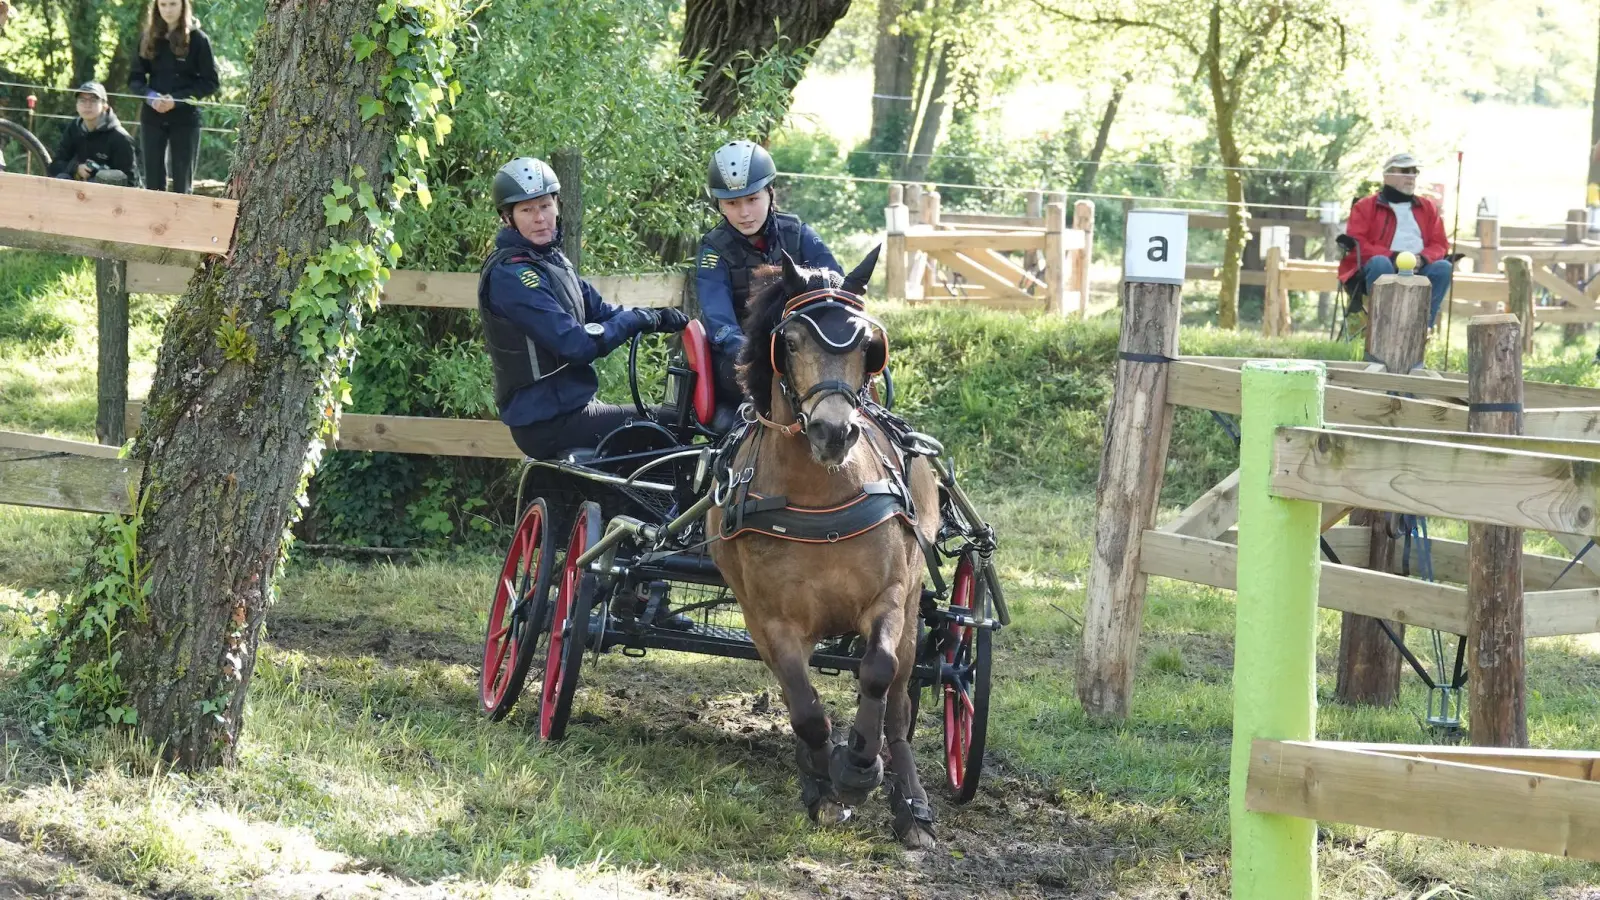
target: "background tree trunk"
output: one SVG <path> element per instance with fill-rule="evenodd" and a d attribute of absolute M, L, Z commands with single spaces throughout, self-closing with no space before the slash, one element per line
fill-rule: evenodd
<path fill-rule="evenodd" d="M 946 105 L 945 98 L 948 89 L 952 48 L 947 44 L 940 51 L 932 82 L 931 91 L 916 134 L 914 147 L 907 159 L 904 178 L 909 181 L 918 181 L 922 179 L 928 168 L 937 138 L 941 128 Z"/>
<path fill-rule="evenodd" d="M 1220 154 L 1225 168 L 1226 197 L 1229 202 L 1228 219 L 1219 289 L 1218 326 L 1225 329 L 1237 329 L 1240 271 L 1246 234 L 1246 216 L 1241 168 L 1242 160 L 1235 137 L 1234 116 L 1237 109 L 1237 87 L 1248 66 L 1236 64 L 1232 80 L 1222 73 L 1221 3 L 1214 0 L 1210 11 L 1207 48 L 1202 60 L 1207 72 L 1214 108 L 1214 119 Z"/>
<path fill-rule="evenodd" d="M 781 49 L 787 52 L 810 51 L 831 31 L 834 25 L 848 10 L 851 0 L 686 0 L 684 33 L 680 48 L 681 59 L 705 62 L 697 86 L 702 98 L 701 109 L 727 122 L 744 108 L 738 78 L 770 51 Z M 791 91 L 803 73 L 804 66 L 789 68 L 784 87 Z M 781 39 L 788 42 L 780 49 Z"/>
<path fill-rule="evenodd" d="M 1588 167 L 1587 184 L 1600 184 L 1600 49 L 1597 49 L 1597 61 L 1595 83 L 1595 90 L 1592 100 L 1591 127 L 1591 136 L 1590 140 L 1591 152 Z"/>
<path fill-rule="evenodd" d="M 1113 86 L 1111 95 L 1106 106 L 1097 130 L 1096 138 L 1085 165 L 1078 178 L 1075 187 L 1076 192 L 1088 193 L 1093 191 L 1101 161 L 1108 145 L 1109 135 L 1126 89 L 1131 82 L 1133 74 L 1131 70 L 1121 74 Z"/>
<path fill-rule="evenodd" d="M 913 88 L 916 68 L 916 41 L 897 27 L 905 5 L 899 0 L 879 0 L 873 71 L 873 94 L 871 106 L 871 121 L 867 147 L 874 154 L 866 171 L 876 171 L 878 164 L 892 159 L 886 155 L 903 153 L 909 145 L 914 114 Z"/>
<path fill-rule="evenodd" d="M 271 314 L 285 308 L 308 263 L 336 241 L 366 243 L 372 227 L 359 211 L 348 224 L 326 227 L 322 201 L 336 177 L 350 182 L 352 168 L 360 164 L 378 197 L 387 196 L 390 179 L 384 164 L 394 144 L 394 119 L 382 116 L 363 124 L 356 99 L 364 95 L 382 96 L 378 80 L 390 61 L 382 50 L 363 63 L 352 58 L 351 37 L 367 29 L 375 14 L 370 0 L 284 0 L 271 8 L 259 39 L 230 194 L 241 202 L 231 256 L 211 259 L 170 314 L 134 455 L 145 461 L 144 518 L 137 537 L 140 556 L 149 563 L 149 596 L 142 615 L 123 615 L 118 671 L 137 715 L 137 735 L 161 746 L 170 762 L 191 768 L 233 761 L 264 612 L 269 603 L 285 536 L 308 466 L 308 453 L 325 417 L 323 382 L 338 366 L 331 356 L 314 365 L 302 358 L 295 331 L 277 332 Z M 217 332 L 230 319 L 248 334 L 256 352 L 225 359 Z M 335 333 L 359 326 L 358 298 L 336 296 L 344 316 L 333 319 Z"/>

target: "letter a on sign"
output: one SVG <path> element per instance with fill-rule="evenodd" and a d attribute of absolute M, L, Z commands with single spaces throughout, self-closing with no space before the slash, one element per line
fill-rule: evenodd
<path fill-rule="evenodd" d="M 1124 263 L 1124 280 L 1131 282 L 1148 282 L 1180 285 L 1184 283 L 1187 248 L 1187 213 L 1181 210 L 1137 209 L 1129 211 L 1125 234 Z"/>

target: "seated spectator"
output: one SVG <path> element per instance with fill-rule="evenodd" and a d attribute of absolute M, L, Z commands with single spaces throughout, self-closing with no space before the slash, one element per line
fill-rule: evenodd
<path fill-rule="evenodd" d="M 1351 294 L 1369 293 L 1377 277 L 1397 273 L 1396 256 L 1405 251 L 1416 257 L 1416 273 L 1428 278 L 1432 287 L 1429 326 L 1433 326 L 1452 280 L 1453 264 L 1448 258 L 1449 244 L 1439 208 L 1427 197 L 1416 196 L 1415 189 L 1420 166 L 1410 153 L 1399 153 L 1389 158 L 1384 165 L 1383 186 L 1379 191 L 1357 201 L 1352 210 L 1346 233 L 1354 244 L 1354 252 L 1346 253 L 1339 267 L 1339 280 L 1351 287 Z"/>
<path fill-rule="evenodd" d="M 138 185 L 138 177 L 133 140 L 109 105 L 106 89 L 99 82 L 87 82 L 78 88 L 76 106 L 79 118 L 69 123 L 65 128 L 47 171 L 54 177 L 124 185 Z"/>

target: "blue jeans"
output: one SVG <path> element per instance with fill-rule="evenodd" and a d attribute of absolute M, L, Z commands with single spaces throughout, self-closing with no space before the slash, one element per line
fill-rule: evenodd
<path fill-rule="evenodd" d="M 1443 301 L 1450 287 L 1453 274 L 1453 266 L 1447 260 L 1438 260 L 1421 267 L 1417 273 L 1429 279 L 1432 291 L 1430 308 L 1429 327 L 1434 327 Z M 1396 274 L 1398 270 L 1390 257 L 1377 257 L 1370 260 L 1364 265 L 1362 270 L 1368 296 L 1372 295 L 1372 288 L 1376 280 L 1383 275 Z"/>

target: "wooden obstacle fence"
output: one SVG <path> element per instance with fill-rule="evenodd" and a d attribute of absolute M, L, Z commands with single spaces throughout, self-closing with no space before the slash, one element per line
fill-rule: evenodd
<path fill-rule="evenodd" d="M 22 175 L 0 173 L 0 245 L 96 257 L 100 345 L 97 434 L 103 444 L 118 445 L 136 429 L 141 404 L 127 400 L 128 293 L 181 294 L 201 260 L 230 252 L 237 201 Z M 337 449 L 518 459 L 523 458 L 503 424 L 490 420 L 344 414 L 334 444 Z M 383 291 L 383 305 L 475 310 L 477 274 L 396 270 Z M 686 278 L 680 273 L 589 277 L 590 282 L 611 302 L 626 306 L 673 307 L 682 305 Z"/>
<path fill-rule="evenodd" d="M 1031 192 L 1027 197 L 1027 214 L 1019 216 L 942 212 L 940 194 L 917 185 L 892 185 L 886 210 L 885 275 L 889 299 L 917 302 L 960 301 L 1001 309 L 1088 315 L 1094 215 L 1093 203 L 1083 199 L 1073 206 L 1072 228 L 1067 227 L 1065 195 Z"/>
<path fill-rule="evenodd" d="M 1424 515 L 1443 513 L 1500 528 L 1546 528 L 1600 535 L 1600 445 L 1570 445 L 1554 454 L 1543 441 L 1496 435 L 1498 447 L 1461 442 L 1456 434 L 1436 433 L 1426 440 L 1325 426 L 1324 368 L 1314 362 L 1249 362 L 1241 375 L 1243 439 L 1239 480 L 1239 551 L 1251 563 L 1237 572 L 1233 740 L 1230 774 L 1233 897 L 1237 900 L 1311 900 L 1317 896 L 1316 821 L 1330 821 L 1600 861 L 1600 753 L 1346 743 L 1316 741 L 1316 610 L 1329 576 L 1318 550 L 1326 505 L 1352 501 L 1390 512 Z"/>
<path fill-rule="evenodd" d="M 130 514 L 144 466 L 139 461 L 119 458 L 119 448 L 102 445 L 12 432 L 0 431 L 0 504 L 30 506 L 71 511 Z"/>
<path fill-rule="evenodd" d="M 1131 697 L 1146 579 L 1151 574 L 1231 589 L 1236 583 L 1241 549 L 1233 543 L 1240 502 L 1240 472 L 1235 472 L 1159 529 L 1155 521 L 1174 409 L 1185 406 L 1238 416 L 1243 408 L 1240 359 L 1180 356 L 1177 344 L 1178 298 L 1154 285 L 1126 285 L 1121 350 L 1103 454 L 1078 677 L 1079 699 L 1092 716 L 1126 716 Z M 1473 404 L 1485 402 L 1484 373 L 1385 372 L 1379 364 L 1349 361 L 1325 363 L 1327 385 L 1318 391 L 1318 421 L 1339 429 L 1340 451 L 1352 461 L 1339 486 L 1316 486 L 1330 493 L 1317 522 L 1341 561 L 1367 561 L 1368 568 L 1321 562 L 1321 605 L 1359 617 L 1468 635 L 1483 616 L 1471 582 L 1485 555 L 1468 553 L 1466 544 L 1433 539 L 1437 583 L 1396 575 L 1391 547 L 1373 553 L 1378 534 L 1370 525 L 1339 527 L 1354 509 L 1384 510 L 1384 491 L 1415 478 L 1432 483 L 1433 477 L 1395 456 L 1394 444 L 1421 439 L 1431 442 L 1410 455 L 1437 453 L 1436 471 L 1448 471 L 1456 448 L 1513 448 L 1519 452 L 1589 458 L 1600 449 L 1600 390 L 1520 380 L 1520 371 L 1500 370 L 1499 376 L 1519 382 L 1522 437 L 1475 432 Z M 1600 631 L 1600 563 L 1591 552 L 1563 576 L 1567 560 L 1519 552 L 1520 572 L 1500 574 L 1520 591 L 1519 631 L 1503 642 L 1520 672 L 1521 639 Z M 1582 549 L 1587 531 L 1578 513 L 1538 514 L 1531 510 L 1514 526 L 1552 533 L 1570 551 Z M 1425 292 L 1425 279 L 1389 276 L 1374 295 L 1374 331 L 1386 330 L 1383 310 L 1400 308 L 1389 295 L 1400 288 Z M 1491 488 L 1464 490 L 1457 484 L 1458 503 L 1428 508 L 1425 515 L 1472 520 L 1472 502 Z M 1516 476 L 1552 491 L 1564 483 L 1529 463 Z M 1379 663 L 1399 683 L 1399 657 Z M 1551 495 L 1550 504 L 1572 501 L 1567 495 Z M 1499 316 L 1500 328 L 1518 324 Z"/>

